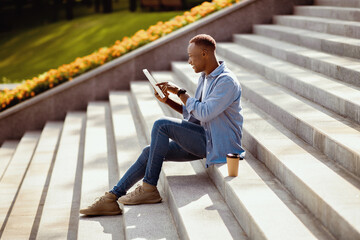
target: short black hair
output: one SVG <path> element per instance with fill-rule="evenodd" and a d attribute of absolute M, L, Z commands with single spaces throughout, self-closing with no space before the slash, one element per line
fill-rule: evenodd
<path fill-rule="evenodd" d="M 194 43 L 195 45 L 200 46 L 209 47 L 211 50 L 215 50 L 216 48 L 216 42 L 213 37 L 209 36 L 211 35 L 204 34 L 201 34 L 197 35 L 190 40 L 189 43 Z"/>

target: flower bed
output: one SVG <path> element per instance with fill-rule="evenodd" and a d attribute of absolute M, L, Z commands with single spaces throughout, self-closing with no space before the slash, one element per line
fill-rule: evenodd
<path fill-rule="evenodd" d="M 234 3 L 240 0 L 214 0 L 211 2 L 204 2 L 200 5 L 194 7 L 189 11 L 185 11 L 183 15 L 177 16 L 165 22 L 160 21 L 155 25 L 151 26 L 146 30 L 140 30 L 131 37 L 124 37 L 121 41 L 117 40 L 114 45 L 107 47 L 103 47 L 91 54 L 83 57 L 79 57 L 69 64 L 64 64 L 56 69 L 52 69 L 31 79 L 25 81 L 12 90 L 6 89 L 0 93 L 0 111 L 2 111 L 21 102 L 67 81 L 71 81 L 75 77 L 81 74 L 97 67 L 105 63 L 121 56 L 135 49 L 153 41 L 174 31 L 186 25 L 196 21 L 214 12 L 232 5 Z"/>

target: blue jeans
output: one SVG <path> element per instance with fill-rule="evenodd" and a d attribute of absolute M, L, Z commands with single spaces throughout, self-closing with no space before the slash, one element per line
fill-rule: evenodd
<path fill-rule="evenodd" d="M 162 166 L 163 161 L 176 161 L 180 162 L 201 159 L 206 157 L 206 138 L 204 128 L 200 125 L 176 118 L 166 117 L 162 117 L 154 122 L 151 134 L 151 143 L 142 150 L 142 152 L 136 161 L 127 171 L 115 186 L 110 191 L 118 197 L 125 195 L 128 190 L 137 182 L 142 178 L 144 182 L 156 186 L 158 181 Z"/>

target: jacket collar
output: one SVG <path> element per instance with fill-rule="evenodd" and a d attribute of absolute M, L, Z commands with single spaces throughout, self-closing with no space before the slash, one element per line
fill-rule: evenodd
<path fill-rule="evenodd" d="M 225 67 L 225 62 L 223 61 L 219 61 L 219 63 L 220 65 L 210 73 L 207 77 L 208 80 L 210 80 L 214 79 L 224 71 Z M 205 73 L 203 72 L 202 71 L 201 76 L 204 80 L 205 78 Z"/>

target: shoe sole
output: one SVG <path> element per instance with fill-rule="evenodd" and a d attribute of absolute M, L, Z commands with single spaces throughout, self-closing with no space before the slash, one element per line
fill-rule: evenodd
<path fill-rule="evenodd" d="M 160 199 L 147 201 L 143 202 L 134 202 L 136 203 L 132 202 L 124 202 L 118 201 L 118 202 L 123 204 L 126 205 L 133 205 L 148 204 L 152 204 L 159 203 L 163 200 L 162 199 L 161 197 Z"/>
<path fill-rule="evenodd" d="M 97 212 L 93 213 L 82 213 L 80 210 L 80 213 L 88 216 L 100 216 L 105 215 L 103 216 L 116 215 L 121 215 L 122 213 L 122 211 L 114 212 L 107 212 L 95 213 Z"/>

